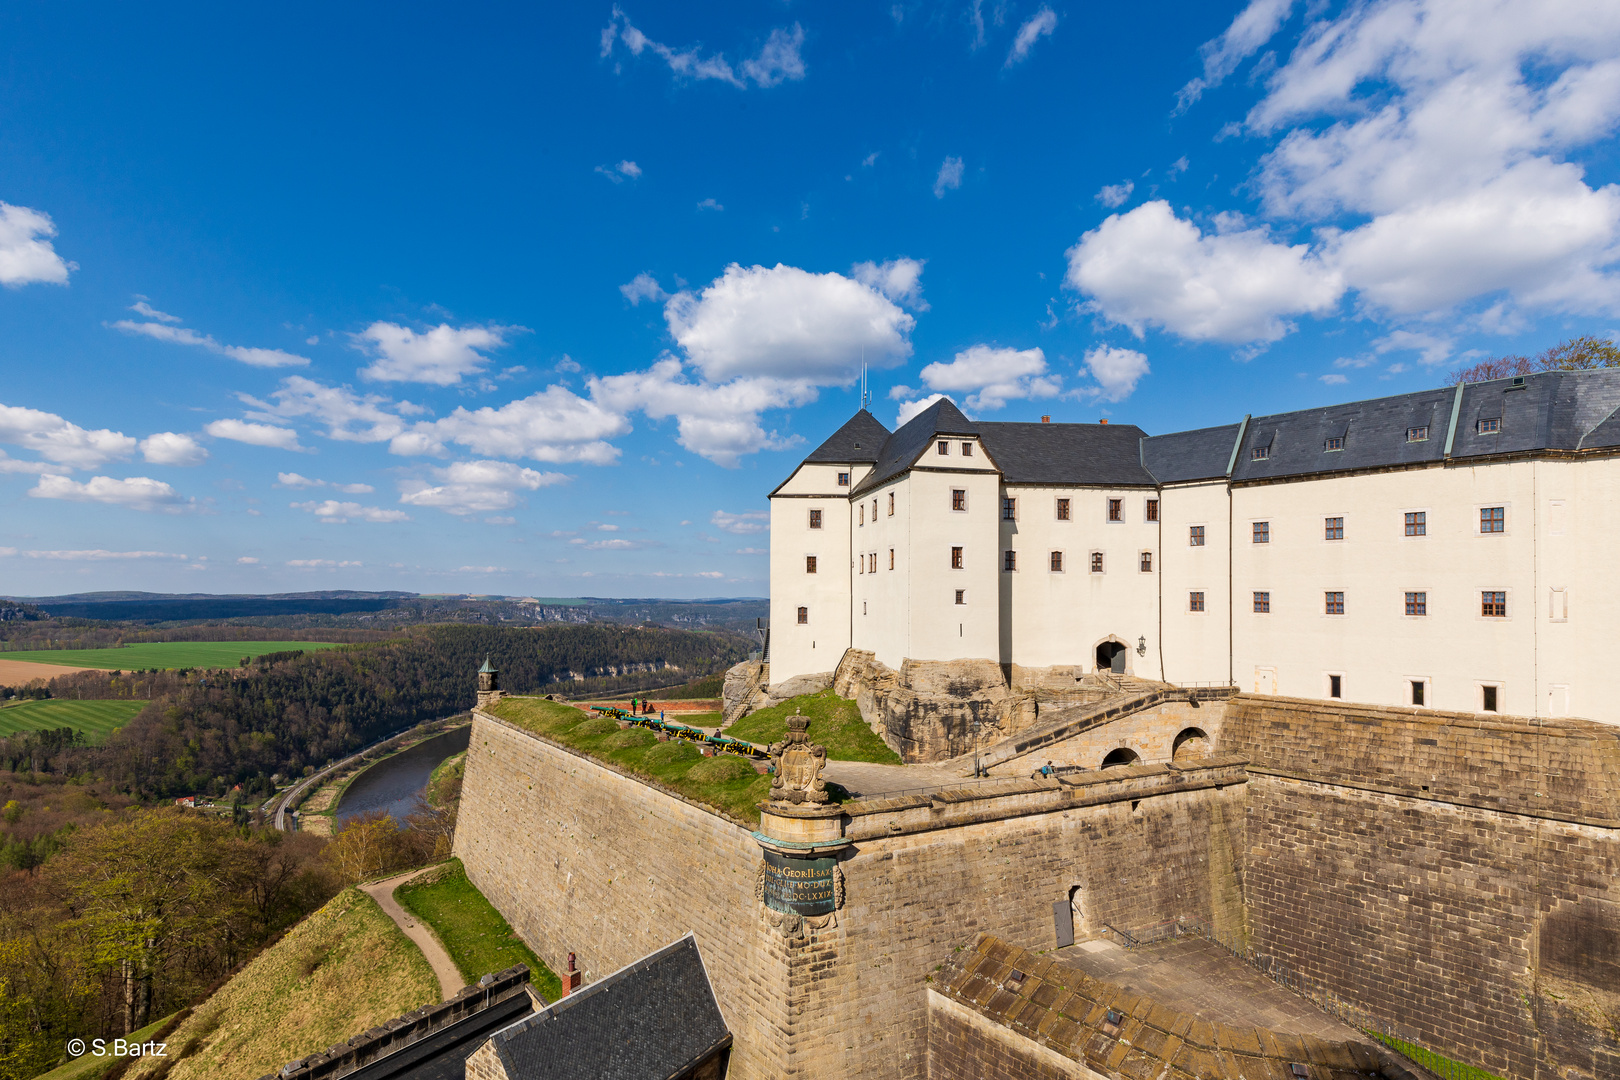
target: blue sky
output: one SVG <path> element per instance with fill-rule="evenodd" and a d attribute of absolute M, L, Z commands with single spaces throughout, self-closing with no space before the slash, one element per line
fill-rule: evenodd
<path fill-rule="evenodd" d="M 888 425 L 943 392 L 980 418 L 1134 422 L 1153 433 L 1436 385 L 1462 363 L 1620 327 L 1619 5 L 1538 0 L 1086 5 L 1057 2 L 642 4 L 276 7 L 13 4 L 0 22 L 0 592 L 30 595 L 112 588 L 220 592 L 342 588 L 547 595 L 765 595 L 765 493 L 858 406 L 857 372 L 870 365 L 874 413 Z"/>

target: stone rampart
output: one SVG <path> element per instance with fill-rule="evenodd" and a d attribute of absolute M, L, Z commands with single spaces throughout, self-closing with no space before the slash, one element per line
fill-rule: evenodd
<path fill-rule="evenodd" d="M 1419 1035 L 1430 1045 L 1505 1077 L 1620 1077 L 1620 803 L 1620 730 L 1581 721 L 1535 721 L 1244 695 L 1233 698 L 1220 738 L 1220 750 L 1251 757 L 1247 802 L 1245 888 L 1253 946 L 1375 1015 Z"/>

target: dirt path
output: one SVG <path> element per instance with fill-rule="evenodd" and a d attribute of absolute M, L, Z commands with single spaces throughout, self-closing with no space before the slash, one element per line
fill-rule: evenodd
<path fill-rule="evenodd" d="M 393 896 L 394 889 L 406 881 L 428 871 L 416 870 L 383 881 L 362 886 L 363 890 L 374 899 L 411 941 L 419 947 L 439 980 L 443 1000 L 448 1000 L 461 990 L 464 984 L 461 974 L 449 955 L 429 928 L 404 909 Z"/>

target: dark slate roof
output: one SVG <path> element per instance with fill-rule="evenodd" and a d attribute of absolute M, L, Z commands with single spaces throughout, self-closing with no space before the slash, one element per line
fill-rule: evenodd
<path fill-rule="evenodd" d="M 1146 433 L 1132 424 L 1057 424 L 1033 422 L 986 422 L 979 424 L 981 440 L 1007 483 L 1114 485 L 1153 485 L 1156 479 L 1141 463 L 1140 445 Z"/>
<path fill-rule="evenodd" d="M 890 435 L 877 459 L 876 466 L 851 494 L 856 495 L 876 487 L 911 467 L 934 440 L 936 435 L 979 435 L 979 427 L 965 417 L 949 398 L 941 398 Z"/>
<path fill-rule="evenodd" d="M 1164 484 L 1223 478 L 1232 460 L 1232 452 L 1241 424 L 1235 424 L 1151 437 L 1142 440 L 1142 456 L 1145 467 L 1159 482 Z"/>
<path fill-rule="evenodd" d="M 688 936 L 635 962 L 491 1036 L 491 1043 L 511 1076 L 531 1080 L 591 1077 L 600 1080 L 647 1080 L 675 1076 L 729 1042 L 731 1035 L 721 1014 L 693 935 Z"/>
<path fill-rule="evenodd" d="M 866 409 L 862 409 L 803 460 L 807 463 L 876 463 L 881 448 L 890 435 L 890 431 Z"/>
<path fill-rule="evenodd" d="M 1572 450 L 1612 444 L 1612 427 L 1599 436 L 1595 431 L 1620 404 L 1620 370 L 1601 370 L 1574 372 L 1552 372 L 1468 385 L 1464 392 L 1453 449 L 1453 458 L 1548 449 Z M 1478 420 L 1493 417 L 1501 419 L 1499 434 L 1479 434 Z M 1581 441 L 1590 433 L 1598 438 Z"/>

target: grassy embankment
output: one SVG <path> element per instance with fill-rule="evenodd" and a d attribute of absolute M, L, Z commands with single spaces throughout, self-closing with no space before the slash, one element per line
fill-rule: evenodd
<path fill-rule="evenodd" d="M 94 700 L 49 699 L 24 701 L 0 707 L 0 737 L 28 732 L 70 727 L 83 733 L 88 743 L 98 743 L 138 714 L 149 703 L 143 700 Z"/>
<path fill-rule="evenodd" d="M 693 800 L 715 808 L 745 823 L 758 823 L 757 804 L 769 796 L 770 776 L 757 774 L 750 763 L 732 756 L 702 757 L 695 745 L 678 741 L 658 742 L 651 731 L 636 727 L 621 731 L 611 719 L 589 716 L 572 707 L 537 698 L 506 698 L 489 710 L 499 718 L 661 784 Z M 780 740 L 786 733 L 786 719 L 798 708 L 811 719 L 811 741 L 827 746 L 830 759 L 901 764 L 900 759 L 871 732 L 855 705 L 828 692 L 796 698 L 743 719 L 726 732 L 733 737 L 761 744 Z"/>
<path fill-rule="evenodd" d="M 69 667 L 129 671 L 153 669 L 202 668 L 237 668 L 243 656 L 255 657 L 272 653 L 298 650 L 313 651 L 340 647 L 332 643 L 297 641 L 229 641 L 225 642 L 167 642 L 138 644 L 115 648 L 66 650 L 35 650 L 0 653 L 0 659 L 49 664 Z"/>
<path fill-rule="evenodd" d="M 89 1053 L 36 1077 L 35 1080 L 96 1080 L 123 1060 L 112 1056 L 112 1041 L 108 1040 L 107 1054 L 99 1057 Z M 173 1018 L 174 1014 L 144 1027 L 126 1037 L 126 1041 L 132 1043 L 143 1043 L 157 1034 L 160 1029 Z"/>
<path fill-rule="evenodd" d="M 439 869 L 398 887 L 394 895 L 401 905 L 431 927 L 451 957 L 467 984 L 474 984 L 482 975 L 498 972 L 520 963 L 529 966 L 532 985 L 548 1001 L 556 1001 L 561 991 L 559 978 L 527 947 L 500 914 L 467 878 L 460 859 L 452 859 Z"/>
<path fill-rule="evenodd" d="M 420 1006 L 441 1000 L 439 983 L 422 954 L 368 896 L 353 888 L 345 890 L 255 959 L 194 1011 L 168 1039 L 168 1057 L 139 1065 L 126 1074 L 127 1080 L 152 1077 L 163 1061 L 171 1065 L 168 1080 L 250 1080 L 278 1071 L 284 1063 L 326 1048 Z"/>
<path fill-rule="evenodd" d="M 430 776 L 425 788 L 425 796 L 428 802 L 435 806 L 444 807 L 450 803 L 459 800 L 459 783 L 464 778 L 467 755 L 467 751 L 462 751 L 447 758 L 438 765 Z"/>

